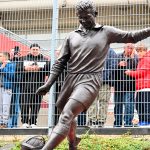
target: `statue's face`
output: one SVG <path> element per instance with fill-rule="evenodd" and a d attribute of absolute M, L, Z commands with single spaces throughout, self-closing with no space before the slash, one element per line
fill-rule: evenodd
<path fill-rule="evenodd" d="M 95 25 L 95 18 L 94 14 L 93 14 L 91 9 L 88 9 L 84 11 L 79 11 L 77 14 L 77 15 L 79 19 L 80 24 L 84 27 L 84 28 L 89 29 L 93 28 Z"/>

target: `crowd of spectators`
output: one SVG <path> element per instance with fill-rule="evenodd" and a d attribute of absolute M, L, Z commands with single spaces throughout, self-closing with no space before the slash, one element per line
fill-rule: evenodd
<path fill-rule="evenodd" d="M 31 44 L 29 54 L 28 52 L 26 56 L 21 56 L 21 54 L 18 46 L 11 50 L 10 54 L 6 52 L 4 52 L 0 53 L 0 63 L 1 61 L 0 69 L 1 85 L 0 90 L 1 94 L 0 101 L 0 122 L 1 128 L 6 127 L 11 128 L 18 127 L 19 117 L 19 113 L 21 117 L 21 125 L 19 125 L 23 128 L 36 128 L 37 126 L 37 121 L 38 115 L 41 105 L 42 100 L 42 96 L 36 95 L 35 92 L 39 86 L 41 86 L 45 81 L 50 72 L 50 61 L 42 55 L 39 44 L 34 43 L 36 44 Z"/>
<path fill-rule="evenodd" d="M 109 90 L 112 86 L 114 90 L 113 96 L 114 104 L 114 120 L 113 127 L 123 127 L 146 126 L 150 126 L 150 113 L 149 109 L 150 97 L 150 79 L 149 66 L 150 68 L 149 62 L 150 54 L 146 46 L 142 43 L 135 45 L 131 43 L 124 44 L 124 51 L 115 55 L 112 52 L 111 56 L 108 51 L 108 53 L 104 67 L 103 74 L 102 78 L 103 78 L 102 86 L 96 99 L 90 107 L 88 111 L 88 123 L 90 126 L 103 127 L 106 122 L 106 119 L 108 111 L 108 104 L 110 100 L 110 94 Z M 136 121 L 134 120 L 135 112 L 137 112 L 138 118 L 136 118 Z M 110 66 L 105 66 L 108 62 Z M 107 83 L 109 86 L 106 87 Z"/>
<path fill-rule="evenodd" d="M 124 44 L 124 51 L 121 53 L 117 53 L 111 48 L 109 49 L 106 60 L 104 65 L 104 69 L 101 77 L 103 81 L 101 88 L 97 97 L 94 102 L 86 112 L 82 112 L 78 117 L 79 125 L 84 125 L 93 126 L 104 127 L 107 118 L 108 108 L 109 103 L 111 94 L 111 89 L 113 86 L 114 92 L 114 120 L 113 127 L 133 127 L 134 110 L 136 110 L 138 114 L 139 119 L 138 126 L 146 126 L 150 125 L 150 70 L 150 52 L 144 44 L 139 44 L 135 45 L 131 43 Z M 41 107 L 42 100 L 42 96 L 35 94 L 36 90 L 44 83 L 49 75 L 50 71 L 50 60 L 44 57 L 40 50 L 40 46 L 37 44 L 31 44 L 29 53 L 25 56 L 21 56 L 19 47 L 16 46 L 10 53 L 4 52 L 0 52 L 0 128 L 11 128 L 18 127 L 18 119 L 20 113 L 21 119 L 21 128 L 36 128 L 38 115 Z M 58 81 L 56 85 L 56 91 L 59 92 L 61 87 L 63 83 L 63 79 L 58 78 Z M 66 69 L 64 75 L 65 77 L 67 73 Z M 55 124 L 57 121 L 58 117 L 56 116 Z M 56 94 L 57 99 L 58 94 Z M 82 120 L 84 123 L 82 124 Z"/>

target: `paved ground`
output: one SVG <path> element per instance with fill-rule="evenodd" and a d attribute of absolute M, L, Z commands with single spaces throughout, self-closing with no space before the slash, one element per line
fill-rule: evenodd
<path fill-rule="evenodd" d="M 15 142 L 13 141 L 22 141 L 28 137 L 30 136 L 26 135 L 16 135 L 18 136 L 14 135 L 4 135 L 0 136 L 0 144 L 1 142 L 1 141 L 5 143 L 6 144 L 2 147 L 0 147 L 0 150 L 11 150 L 11 148 L 12 148 L 16 145 L 14 144 Z"/>
<path fill-rule="evenodd" d="M 0 148 L 0 150 L 11 150 L 15 145 L 11 143 L 10 144 L 6 144 L 5 146 Z"/>

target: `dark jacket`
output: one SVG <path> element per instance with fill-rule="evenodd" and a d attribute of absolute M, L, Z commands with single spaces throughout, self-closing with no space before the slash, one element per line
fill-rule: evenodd
<path fill-rule="evenodd" d="M 118 62 L 114 71 L 113 72 L 113 77 L 112 79 L 115 90 L 116 91 L 135 91 L 135 80 L 134 78 L 129 76 L 125 74 L 125 71 L 129 69 L 131 70 L 135 70 L 137 66 L 138 61 L 137 57 L 133 58 L 130 58 L 126 59 L 127 65 L 128 66 L 120 66 L 118 65 L 120 61 L 125 61 L 124 53 L 120 54 L 119 53 L 117 57 L 118 61 Z"/>
<path fill-rule="evenodd" d="M 22 58 L 22 74 L 21 79 L 22 87 L 21 85 L 22 89 L 21 87 L 22 92 L 31 92 L 29 93 L 33 92 L 35 93 L 38 88 L 43 85 L 45 80 L 45 76 L 48 76 L 50 71 L 50 62 L 41 54 L 37 56 L 33 56 L 32 54 L 28 54 L 28 55 Z M 26 63 L 30 63 L 32 65 L 31 63 L 33 63 L 37 65 L 40 65 L 40 70 L 36 72 L 28 72 L 24 70 L 24 65 L 25 67 Z"/>
<path fill-rule="evenodd" d="M 115 51 L 111 48 L 108 50 L 108 53 L 106 57 L 106 59 L 104 65 L 104 69 L 102 73 L 102 77 L 104 85 L 105 84 L 110 84 L 108 85 L 112 86 L 111 77 L 112 79 L 111 75 L 112 77 L 112 73 L 115 68 L 117 64 L 117 58 L 116 60 L 117 56 L 117 55 Z"/>

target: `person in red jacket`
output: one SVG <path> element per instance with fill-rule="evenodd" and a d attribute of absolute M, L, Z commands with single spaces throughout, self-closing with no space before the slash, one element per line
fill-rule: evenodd
<path fill-rule="evenodd" d="M 130 76 L 135 77 L 136 83 L 136 107 L 139 117 L 139 125 L 141 126 L 150 125 L 150 91 L 150 51 L 148 51 L 144 44 L 139 44 L 136 48 L 137 53 L 138 53 L 139 58 L 139 62 L 136 71 L 128 70 L 125 73 Z"/>

